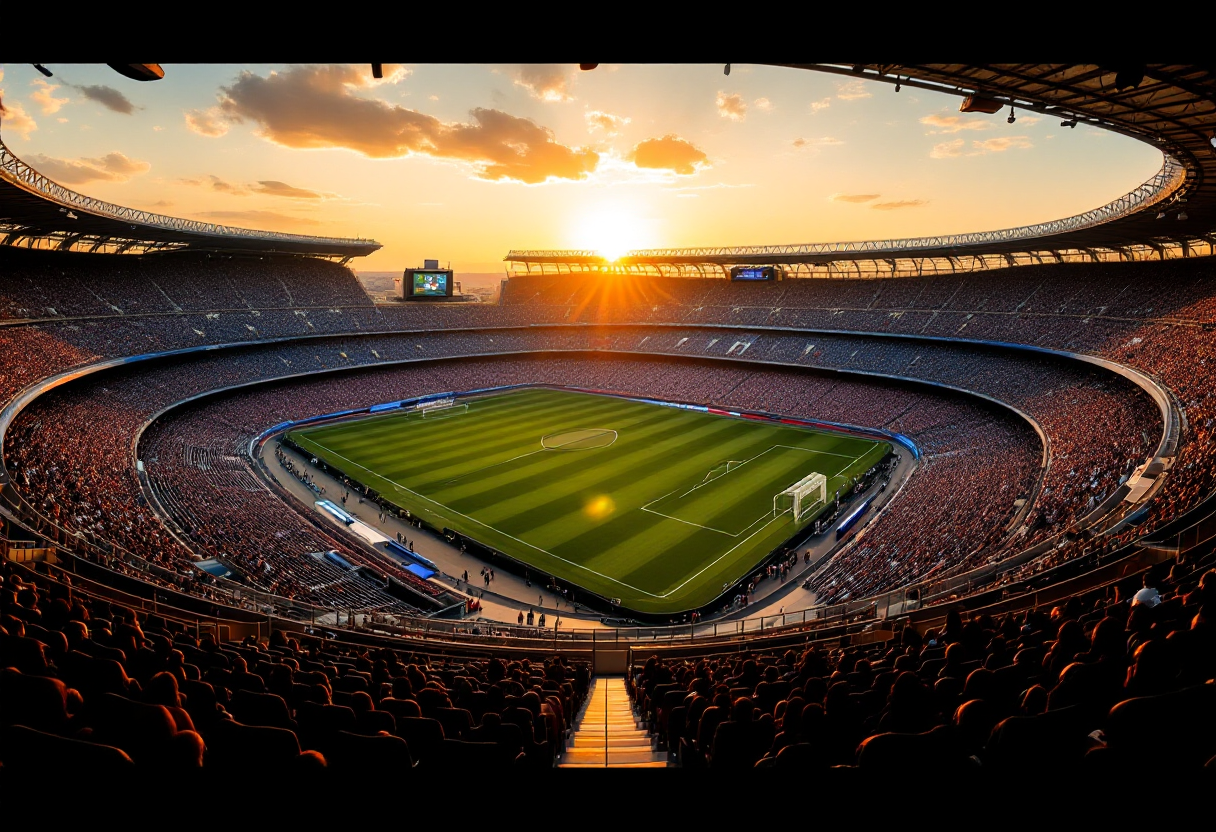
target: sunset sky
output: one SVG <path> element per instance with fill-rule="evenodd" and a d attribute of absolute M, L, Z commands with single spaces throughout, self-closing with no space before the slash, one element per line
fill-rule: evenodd
<path fill-rule="evenodd" d="M 133 82 L 100 65 L 50 64 L 50 80 L 27 64 L 2 65 L 3 139 L 10 149 L 38 170 L 76 191 L 128 206 L 232 225 L 319 235 L 372 237 L 385 248 L 352 264 L 360 270 L 397 270 L 436 257 L 461 272 L 503 272 L 502 258 L 511 248 L 589 248 L 614 251 L 638 247 L 792 243 L 911 236 L 1004 228 L 1068 216 L 1112 200 L 1151 176 L 1161 166 L 1161 153 L 1134 140 L 1083 126 L 1061 129 L 1058 119 L 959 114 L 959 98 L 814 72 L 749 65 L 680 65 L 604 65 L 585 73 L 573 65 L 386 65 L 384 80 L 373 81 L 369 65 L 165 65 L 163 81 Z"/>

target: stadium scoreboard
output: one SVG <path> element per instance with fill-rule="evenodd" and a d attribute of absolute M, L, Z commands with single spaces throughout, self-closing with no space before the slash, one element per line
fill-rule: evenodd
<path fill-rule="evenodd" d="M 784 273 L 782 268 L 778 266 L 736 266 L 731 268 L 730 277 L 731 281 L 750 282 L 776 281 L 784 279 Z"/>
<path fill-rule="evenodd" d="M 413 268 L 404 270 L 403 277 L 395 279 L 396 298 L 400 300 L 419 300 L 452 297 L 454 288 L 454 272 L 450 269 L 439 269 L 437 261 L 426 261 L 424 268 Z"/>

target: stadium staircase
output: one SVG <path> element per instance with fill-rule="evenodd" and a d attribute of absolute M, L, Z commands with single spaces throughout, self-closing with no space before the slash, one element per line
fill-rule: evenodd
<path fill-rule="evenodd" d="M 585 709 L 578 719 L 577 724 L 559 767 L 564 768 L 656 768 L 668 766 L 666 753 L 654 749 L 650 736 L 634 716 L 623 678 L 597 676 L 592 681 Z"/>

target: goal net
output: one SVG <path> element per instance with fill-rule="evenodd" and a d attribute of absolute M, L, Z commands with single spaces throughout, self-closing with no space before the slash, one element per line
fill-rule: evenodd
<path fill-rule="evenodd" d="M 827 477 L 820 473 L 811 473 L 798 482 L 774 496 L 773 508 L 774 514 L 786 511 L 791 511 L 796 522 L 800 522 L 813 511 L 826 503 Z"/>
<path fill-rule="evenodd" d="M 445 417 L 466 413 L 468 409 L 468 403 L 457 403 L 453 401 L 447 401 L 447 402 L 430 406 L 421 410 L 422 419 L 446 418 Z"/>

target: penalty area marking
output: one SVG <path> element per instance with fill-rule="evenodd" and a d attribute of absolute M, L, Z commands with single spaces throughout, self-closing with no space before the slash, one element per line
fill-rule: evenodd
<path fill-rule="evenodd" d="M 732 473 L 748 463 L 776 449 L 794 450 L 840 457 L 850 459 L 830 476 L 838 476 L 840 472 L 864 457 L 866 453 L 853 457 L 842 454 L 783 444 L 776 444 L 743 461 L 727 461 L 728 471 L 716 477 L 706 479 L 679 495 L 678 499 L 683 499 L 695 491 Z M 674 521 L 731 537 L 736 538 L 746 533 L 766 517 L 773 517 L 771 508 L 738 533 L 733 533 L 676 517 L 650 508 L 654 504 L 659 503 L 678 491 L 676 489 L 649 502 L 641 507 L 642 511 Z M 784 510 L 781 514 L 788 513 Z M 720 467 L 721 463 L 714 468 Z"/>
<path fill-rule="evenodd" d="M 671 592 L 661 595 L 657 595 L 614 578 L 564 558 L 485 523 L 455 510 L 450 507 L 383 476 L 335 452 L 314 440 L 310 440 L 316 446 L 353 466 L 365 471 L 375 477 L 389 483 L 403 491 L 437 507 L 444 512 L 460 517 L 484 528 L 508 538 L 548 556 L 599 577 L 610 582 L 653 598 L 666 598 Z"/>

